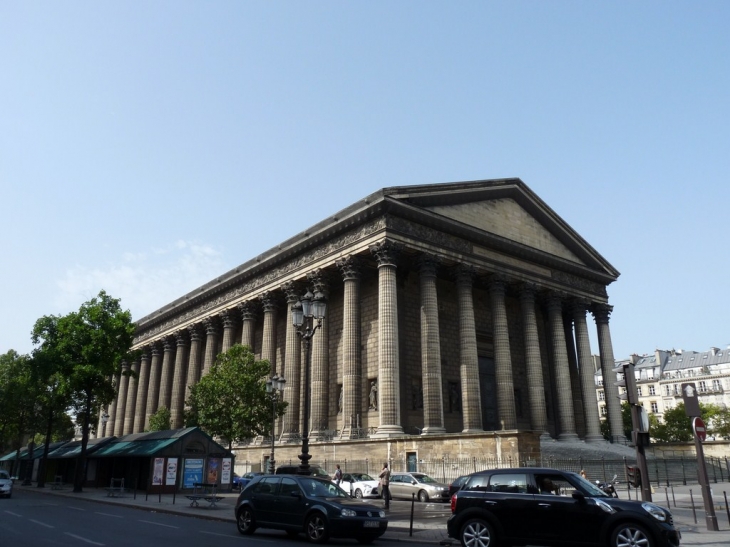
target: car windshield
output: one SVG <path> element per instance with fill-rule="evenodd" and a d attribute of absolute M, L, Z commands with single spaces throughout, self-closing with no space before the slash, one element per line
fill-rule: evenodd
<path fill-rule="evenodd" d="M 414 474 L 412 475 L 418 482 L 423 483 L 436 483 L 437 481 L 425 474 Z"/>
<path fill-rule="evenodd" d="M 0 479 L 9 479 L 9 474 L 5 471 L 0 471 Z"/>
<path fill-rule="evenodd" d="M 602 490 L 592 483 L 586 479 L 579 475 L 574 473 L 569 473 L 571 482 L 580 484 L 579 490 L 583 490 L 585 493 L 591 497 L 610 497 Z"/>
<path fill-rule="evenodd" d="M 303 478 L 301 482 L 302 486 L 309 496 L 318 497 L 325 497 L 329 498 L 333 497 L 342 498 L 350 498 L 349 494 L 333 483 L 326 481 L 308 478 Z"/>
<path fill-rule="evenodd" d="M 374 480 L 370 475 L 363 473 L 353 473 L 351 475 L 354 481 L 370 481 Z"/>

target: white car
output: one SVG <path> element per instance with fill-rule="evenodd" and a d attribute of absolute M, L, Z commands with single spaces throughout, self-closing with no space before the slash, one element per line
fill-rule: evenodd
<path fill-rule="evenodd" d="M 379 487 L 379 481 L 365 473 L 343 473 L 342 479 L 340 486 L 342 489 L 353 497 L 360 498 L 376 498 L 380 496 Z"/>
<path fill-rule="evenodd" d="M 3 470 L 0 470 L 0 496 L 4 496 L 10 498 L 12 494 L 13 481 L 11 479 L 7 471 Z"/>

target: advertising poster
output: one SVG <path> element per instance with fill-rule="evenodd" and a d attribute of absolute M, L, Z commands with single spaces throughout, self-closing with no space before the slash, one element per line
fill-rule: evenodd
<path fill-rule="evenodd" d="M 153 475 L 152 486 L 160 486 L 163 484 L 162 479 L 163 481 L 164 467 L 164 458 L 155 458 L 154 462 Z"/>
<path fill-rule="evenodd" d="M 176 485 L 178 462 L 177 458 L 168 458 L 167 463 L 165 485 Z"/>
<path fill-rule="evenodd" d="M 208 470 L 206 482 L 210 484 L 217 484 L 219 481 L 221 458 L 210 458 L 208 461 Z"/>
<path fill-rule="evenodd" d="M 193 488 L 195 483 L 203 483 L 203 459 L 185 459 L 183 474 L 183 488 Z"/>
<path fill-rule="evenodd" d="M 231 476 L 232 458 L 223 458 L 222 463 L 221 484 L 226 485 L 231 484 Z"/>

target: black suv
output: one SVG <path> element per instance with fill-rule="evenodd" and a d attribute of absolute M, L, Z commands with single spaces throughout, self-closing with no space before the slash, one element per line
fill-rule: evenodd
<path fill-rule="evenodd" d="M 646 547 L 675 547 L 679 545 L 681 534 L 674 528 L 671 512 L 652 503 L 611 498 L 596 486 L 575 473 L 545 468 L 513 468 L 489 470 L 470 475 L 464 485 L 451 498 L 452 515 L 447 522 L 448 536 L 461 541 L 462 547 L 493 547 L 498 544 L 521 545 L 592 545 L 604 547 L 639 545 Z"/>
<path fill-rule="evenodd" d="M 321 467 L 316 465 L 310 465 L 308 475 L 322 478 L 331 480 L 332 477 Z M 299 465 L 284 465 L 277 468 L 276 467 L 275 474 L 299 474 Z"/>

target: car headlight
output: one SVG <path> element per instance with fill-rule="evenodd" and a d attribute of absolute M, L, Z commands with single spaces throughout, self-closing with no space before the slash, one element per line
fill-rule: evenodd
<path fill-rule="evenodd" d="M 381 510 L 379 513 L 380 518 L 385 518 L 386 514 L 385 515 L 385 511 Z"/>
<path fill-rule="evenodd" d="M 356 511 L 351 509 L 345 508 L 344 507 L 341 511 L 341 516 L 344 517 L 355 517 L 356 515 Z"/>
<path fill-rule="evenodd" d="M 664 510 L 660 507 L 650 503 L 643 503 L 642 508 L 646 511 L 653 517 L 661 522 L 665 522 L 667 518 Z"/>

